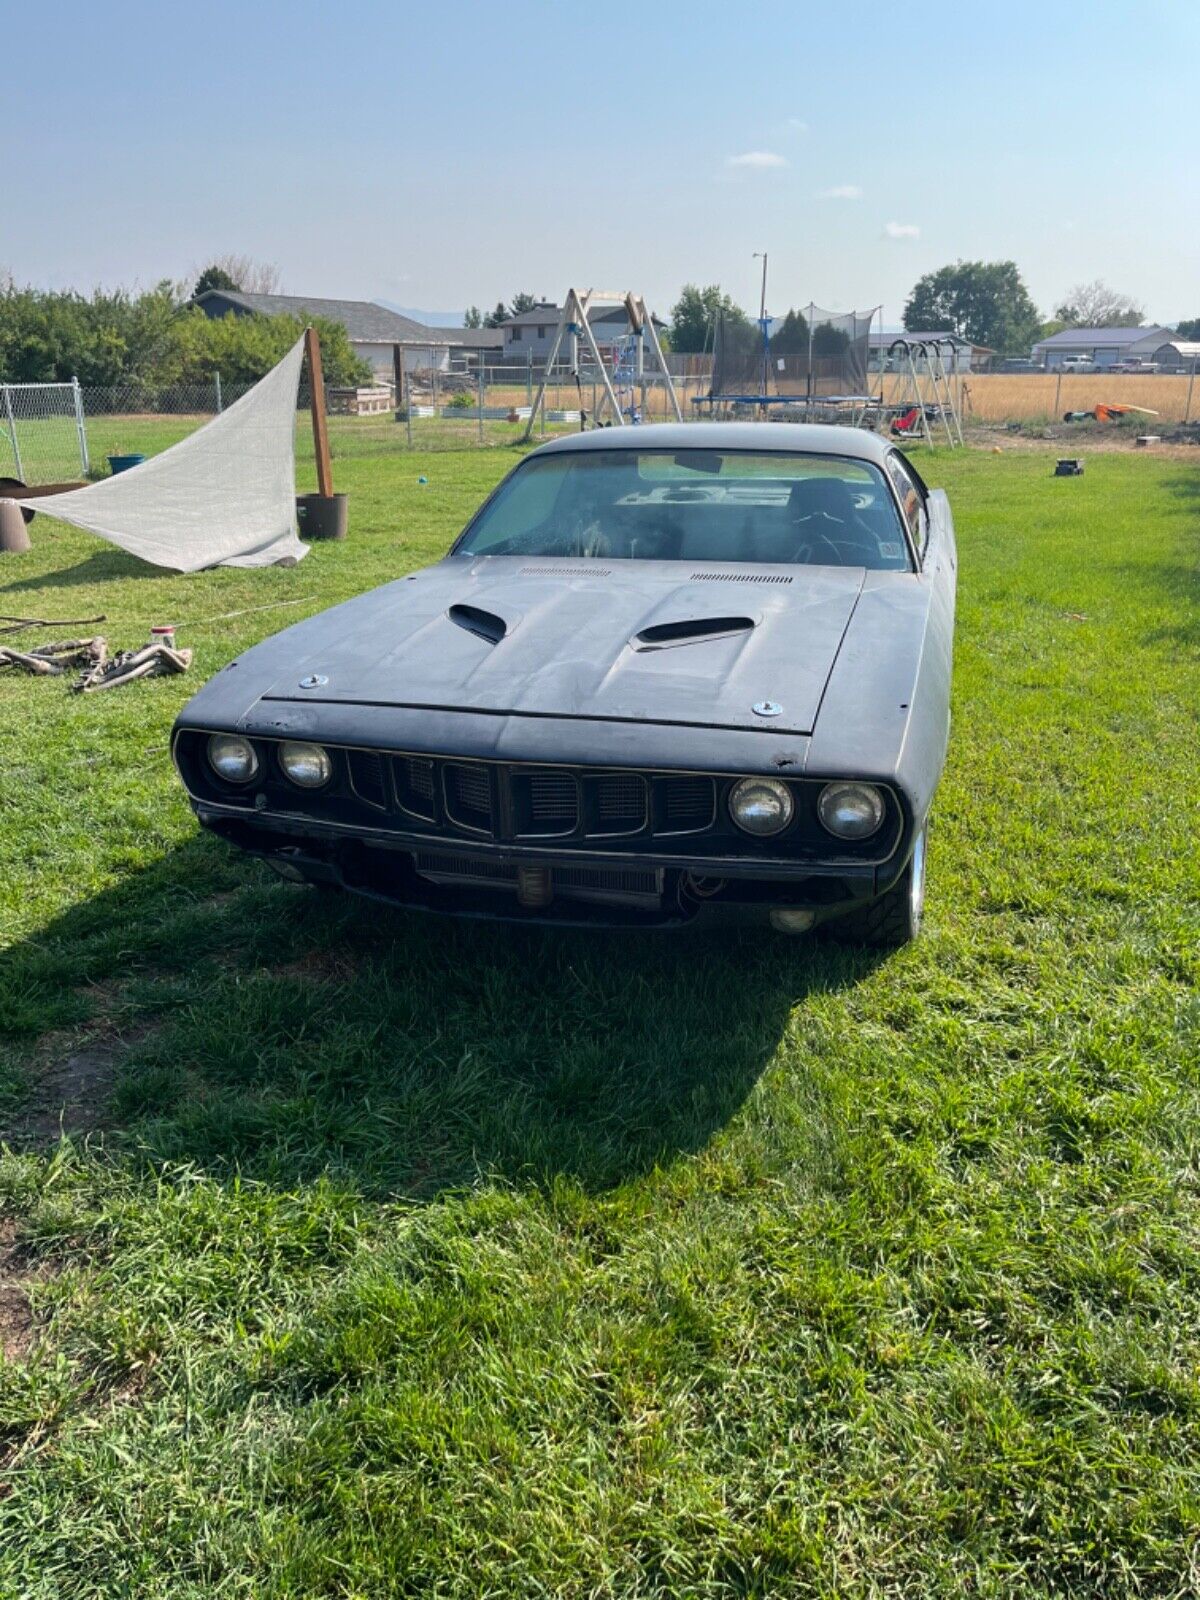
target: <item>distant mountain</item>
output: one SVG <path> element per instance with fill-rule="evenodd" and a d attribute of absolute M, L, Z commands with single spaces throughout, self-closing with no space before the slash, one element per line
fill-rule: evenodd
<path fill-rule="evenodd" d="M 462 328 L 464 312 L 460 311 L 430 311 L 403 306 L 386 299 L 379 298 L 373 303 L 428 326 Z"/>

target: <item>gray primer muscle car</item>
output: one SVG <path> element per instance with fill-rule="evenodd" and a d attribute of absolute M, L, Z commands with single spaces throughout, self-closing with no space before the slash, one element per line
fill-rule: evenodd
<path fill-rule="evenodd" d="M 529 456 L 498 486 L 443 561 L 311 618 L 249 650 L 207 684 L 178 717 L 173 754 L 200 823 L 296 880 L 331 884 L 409 907 L 523 920 L 663 925 L 742 920 L 799 932 L 823 923 L 842 937 L 897 944 L 916 934 L 923 901 L 926 823 L 947 748 L 956 556 L 950 506 L 887 441 L 863 430 L 768 424 L 618 427 L 555 440 Z"/>

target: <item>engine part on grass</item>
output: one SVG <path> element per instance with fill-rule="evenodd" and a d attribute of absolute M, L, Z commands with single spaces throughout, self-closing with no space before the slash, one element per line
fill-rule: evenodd
<path fill-rule="evenodd" d="M 1056 462 L 1054 476 L 1059 477 L 1083 475 L 1084 465 L 1082 458 L 1059 458 Z"/>
<path fill-rule="evenodd" d="M 103 664 L 107 653 L 107 641 L 102 635 L 86 639 L 70 639 L 46 644 L 27 652 L 19 651 L 12 647 L 0 646 L 0 668 L 15 667 L 35 676 L 59 676 L 69 669 L 83 668 L 91 670 Z"/>
<path fill-rule="evenodd" d="M 72 687 L 74 692 L 86 693 L 118 686 L 141 678 L 187 672 L 191 664 L 193 653 L 191 649 L 171 649 L 164 645 L 152 644 L 137 649 L 120 652 L 110 659 L 86 668 Z"/>
<path fill-rule="evenodd" d="M 12 499 L 0 499 L 0 553 L 24 553 L 30 551 L 32 547 L 26 524 L 26 520 L 19 505 Z"/>

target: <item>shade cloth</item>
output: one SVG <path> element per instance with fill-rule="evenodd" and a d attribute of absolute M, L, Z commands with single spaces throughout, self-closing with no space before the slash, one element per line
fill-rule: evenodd
<path fill-rule="evenodd" d="M 126 471 L 87 487 L 17 503 L 86 529 L 153 564 L 186 572 L 221 565 L 255 567 L 303 557 L 308 551 L 296 532 L 294 437 L 298 387 L 304 351 L 302 338 L 270 372 L 229 408 L 176 445 Z"/>

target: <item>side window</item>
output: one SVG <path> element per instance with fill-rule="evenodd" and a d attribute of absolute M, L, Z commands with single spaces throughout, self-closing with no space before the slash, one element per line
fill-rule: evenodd
<path fill-rule="evenodd" d="M 898 455 L 891 453 L 887 459 L 887 469 L 898 495 L 915 545 L 919 553 L 923 553 L 928 533 L 928 524 L 923 497 L 905 465 Z"/>

